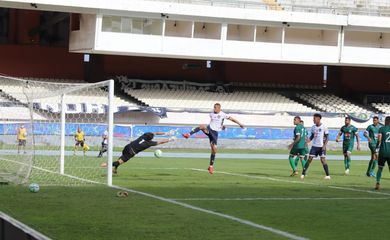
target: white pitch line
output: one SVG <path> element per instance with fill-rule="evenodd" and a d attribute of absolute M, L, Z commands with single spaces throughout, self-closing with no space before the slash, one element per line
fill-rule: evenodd
<path fill-rule="evenodd" d="M 357 189 L 349 187 L 338 186 L 328 185 L 324 185 L 313 183 L 305 182 L 304 180 L 298 181 L 294 181 L 281 179 L 273 178 L 269 177 L 255 176 L 244 174 L 235 173 L 220 171 L 214 171 L 214 173 L 217 173 L 227 175 L 244 177 L 246 178 L 261 179 L 279 182 L 293 183 L 298 184 L 312 185 L 317 186 L 326 187 L 334 189 L 346 190 L 351 191 L 358 192 L 362 192 L 366 193 L 390 196 L 390 193 L 386 193 L 377 191 L 373 191 L 367 190 Z M 194 168 L 187 168 L 194 171 L 207 172 L 209 172 L 207 170 Z"/>
<path fill-rule="evenodd" d="M 2 219 L 7 222 L 20 229 L 24 232 L 30 235 L 30 237 L 27 237 L 25 238 L 27 239 L 31 239 L 29 238 L 31 237 L 35 239 L 44 240 L 51 240 L 50 238 L 37 231 L 25 224 L 0 211 L 0 219 Z"/>
<path fill-rule="evenodd" d="M 167 198 L 152 194 L 135 190 L 128 188 L 112 185 L 111 188 L 122 190 L 130 192 L 151 198 L 170 203 L 181 206 L 186 208 L 205 213 L 221 217 L 227 219 L 249 226 L 259 229 L 271 232 L 275 234 L 289 239 L 298 240 L 308 240 L 306 238 L 299 236 L 277 229 L 263 225 L 259 224 L 243 219 L 229 215 L 213 211 L 198 207 L 188 204 L 180 202 Z M 101 185 L 106 185 L 106 184 L 94 181 L 72 176 L 70 175 L 64 174 L 61 176 L 66 176 L 78 180 Z M 47 172 L 56 174 L 61 175 L 60 173 L 48 170 L 34 166 L 32 166 L 33 168 Z M 0 159 L 5 160 L 11 162 L 18 163 L 23 165 L 27 165 L 27 164 L 7 159 L 0 158 Z"/>
<path fill-rule="evenodd" d="M 268 231 L 280 236 L 282 236 L 290 239 L 299 240 L 305 240 L 306 238 L 295 235 L 287 232 L 270 227 L 259 224 L 246 220 L 229 215 L 209 210 L 184 203 L 171 199 L 151 194 L 131 189 L 118 186 L 112 186 L 112 187 L 117 189 L 126 191 L 141 195 L 160 200 L 166 202 L 170 203 L 194 210 L 217 216 L 234 221 L 238 222 L 239 223 L 259 229 Z"/>
<path fill-rule="evenodd" d="M 330 198 L 322 197 L 300 197 L 294 198 L 288 197 L 284 198 L 280 197 L 251 197 L 253 198 L 247 197 L 249 198 L 178 198 L 172 199 L 170 200 L 181 201 L 291 201 L 312 200 L 389 200 L 390 198 L 385 197 L 375 198 L 351 198 L 353 197 L 347 198 L 340 198 L 334 197 L 336 198 L 328 197 Z"/>

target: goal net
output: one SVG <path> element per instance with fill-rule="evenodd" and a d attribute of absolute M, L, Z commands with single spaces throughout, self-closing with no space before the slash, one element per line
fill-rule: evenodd
<path fill-rule="evenodd" d="M 73 185 L 97 183 L 111 184 L 111 171 L 100 167 L 101 162 L 111 163 L 112 155 L 113 109 L 113 80 L 90 84 L 61 83 L 55 82 L 27 80 L 0 76 L 0 183 L 24 184 L 33 182 L 45 185 Z M 100 158 L 98 156 L 101 149 L 104 135 L 107 137 L 105 151 Z"/>

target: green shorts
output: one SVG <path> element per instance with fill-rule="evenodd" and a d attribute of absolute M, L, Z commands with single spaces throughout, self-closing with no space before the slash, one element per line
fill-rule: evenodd
<path fill-rule="evenodd" d="M 303 156 L 307 154 L 308 150 L 309 149 L 304 148 L 300 149 L 292 148 L 290 152 L 290 155 L 299 156 Z"/>
<path fill-rule="evenodd" d="M 343 145 L 343 153 L 347 153 L 348 152 L 352 153 L 354 145 L 352 144 L 347 144 Z"/>
<path fill-rule="evenodd" d="M 377 153 L 376 152 L 376 143 L 375 145 L 369 144 L 369 148 L 371 152 L 371 154 Z"/>

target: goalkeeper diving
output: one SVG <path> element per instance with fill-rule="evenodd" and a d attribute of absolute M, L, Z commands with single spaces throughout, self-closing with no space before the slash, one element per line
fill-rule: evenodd
<path fill-rule="evenodd" d="M 119 166 L 123 164 L 140 152 L 141 152 L 153 146 L 155 146 L 163 144 L 174 141 L 176 139 L 173 136 L 168 139 L 166 139 L 158 141 L 153 141 L 153 138 L 157 135 L 164 135 L 171 136 L 172 133 L 158 132 L 147 132 L 142 135 L 135 140 L 131 142 L 124 147 L 122 151 L 122 155 L 118 158 L 118 160 L 112 163 L 113 169 L 113 173 L 117 175 L 117 170 Z M 101 167 L 107 167 L 107 163 L 105 162 L 101 164 Z"/>

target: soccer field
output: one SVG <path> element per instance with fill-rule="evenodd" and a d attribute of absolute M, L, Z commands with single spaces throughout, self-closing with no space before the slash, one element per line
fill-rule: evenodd
<path fill-rule="evenodd" d="M 246 159 L 221 159 L 217 157 L 216 164 L 216 172 L 212 176 L 206 171 L 208 159 L 187 159 L 184 153 L 182 158 L 134 158 L 119 168 L 119 173 L 113 179 L 115 185 L 129 190 L 129 196 L 125 198 L 116 197 L 117 189 L 109 188 L 102 185 L 91 185 L 70 187 L 42 186 L 40 193 L 29 193 L 26 186 L 0 186 L 0 210 L 54 239 L 255 239 L 357 239 L 386 238 L 390 233 L 387 222 L 390 217 L 390 174 L 385 170 L 380 193 L 372 191 L 375 180 L 364 176 L 367 165 L 367 161 L 352 161 L 351 175 L 344 176 L 343 161 L 329 161 L 332 180 L 328 181 L 323 180 L 323 170 L 319 160 L 315 160 L 309 170 L 307 178 L 303 181 L 296 177 L 289 177 L 290 171 L 287 159 L 281 160 Z M 98 166 L 101 160 L 93 157 L 79 158 L 89 166 Z"/>

